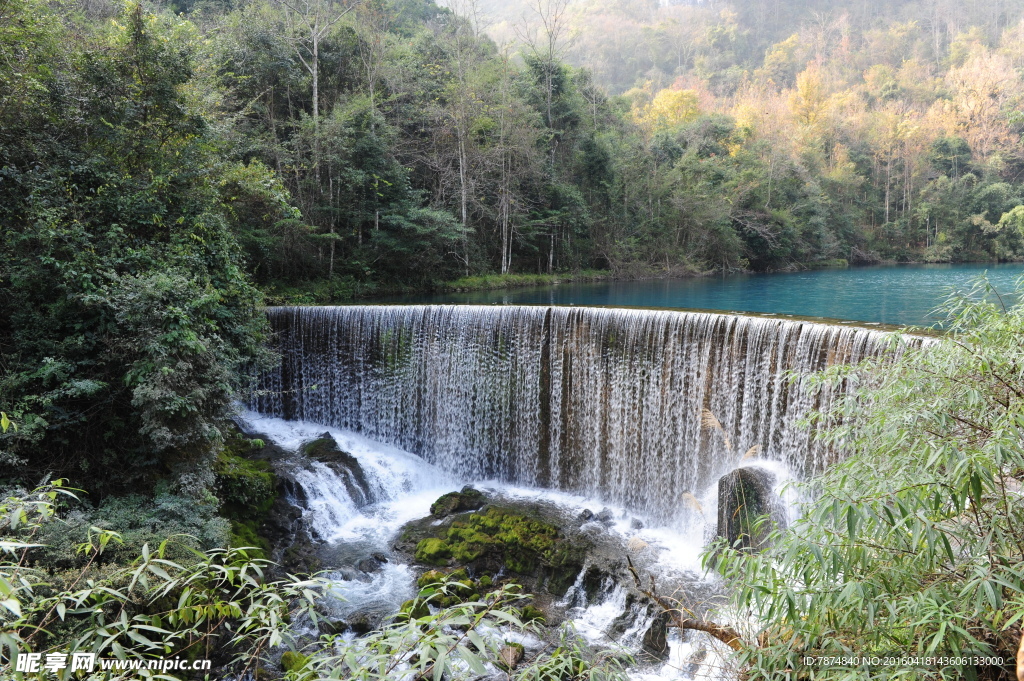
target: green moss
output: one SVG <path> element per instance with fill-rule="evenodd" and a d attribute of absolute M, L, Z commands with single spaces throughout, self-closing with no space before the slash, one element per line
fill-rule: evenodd
<path fill-rule="evenodd" d="M 332 437 L 322 437 L 303 445 L 302 449 L 305 454 L 311 458 L 316 459 L 320 459 L 331 456 L 337 452 L 337 443 Z"/>
<path fill-rule="evenodd" d="M 534 606 L 529 605 L 522 609 L 520 619 L 524 622 L 537 621 L 542 623 L 545 621 L 545 617 L 542 611 Z"/>
<path fill-rule="evenodd" d="M 466 487 L 462 491 L 447 493 L 436 500 L 430 507 L 431 514 L 436 517 L 443 518 L 451 514 L 478 509 L 484 505 L 487 500 L 484 494 L 470 487 Z"/>
<path fill-rule="evenodd" d="M 304 668 L 308 661 L 309 657 L 301 653 L 293 651 L 286 651 L 282 654 L 281 661 L 281 667 L 287 672 L 295 672 Z"/>
<path fill-rule="evenodd" d="M 271 548 L 269 543 L 266 539 L 259 535 L 256 524 L 251 521 L 248 522 L 231 520 L 231 532 L 229 538 L 229 543 L 231 547 L 252 547 L 259 550 L 250 553 L 253 557 L 265 558 L 269 555 Z"/>
<path fill-rule="evenodd" d="M 436 538 L 428 538 L 419 542 L 416 549 L 415 556 L 417 560 L 423 563 L 438 565 L 443 565 L 447 563 L 448 559 L 452 557 L 452 552 L 450 547 L 444 540 Z"/>
<path fill-rule="evenodd" d="M 442 582 L 446 576 L 443 572 L 436 570 L 430 570 L 419 577 L 417 581 L 417 585 L 421 590 L 429 586 Z"/>
<path fill-rule="evenodd" d="M 492 558 L 512 571 L 522 574 L 531 574 L 541 565 L 558 566 L 578 562 L 578 558 L 570 545 L 561 538 L 558 528 L 545 522 L 492 507 L 484 513 L 470 515 L 467 520 L 452 523 L 444 538 L 423 539 L 417 546 L 416 558 L 422 562 L 441 565 L 451 557 L 460 563 L 470 563 L 484 557 Z"/>
<path fill-rule="evenodd" d="M 234 453 L 226 447 L 217 458 L 214 470 L 216 477 L 218 495 L 222 503 L 222 510 L 230 519 L 262 519 L 272 506 L 276 498 L 276 478 L 269 463 L 261 460 L 246 459 Z"/>
<path fill-rule="evenodd" d="M 419 619 L 427 616 L 431 613 L 428 607 L 426 598 L 418 598 L 405 601 L 402 605 L 400 609 L 399 621 L 411 619 Z"/>
<path fill-rule="evenodd" d="M 514 656 L 517 661 L 522 659 L 525 653 L 525 648 L 522 644 L 515 642 L 505 641 L 504 647 L 516 650 L 518 654 Z M 511 672 L 512 668 L 503 660 L 499 659 L 495 663 L 498 668 L 507 672 Z"/>
<path fill-rule="evenodd" d="M 248 439 L 237 432 L 228 438 L 214 465 L 217 494 L 221 502 L 220 513 L 230 521 L 231 530 L 229 540 L 231 547 L 258 547 L 264 558 L 270 552 L 269 542 L 259 535 L 259 528 L 264 522 L 277 497 L 277 479 L 269 463 L 262 460 L 245 458 L 244 454 L 263 445 L 261 441 Z"/>

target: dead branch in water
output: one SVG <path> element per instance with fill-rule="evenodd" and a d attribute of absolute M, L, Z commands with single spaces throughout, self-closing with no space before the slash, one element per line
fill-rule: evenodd
<path fill-rule="evenodd" d="M 742 639 L 736 630 L 731 627 L 689 617 L 683 615 L 685 611 L 657 593 L 653 576 L 649 575 L 650 585 L 649 589 L 644 588 L 640 575 L 632 563 L 631 559 L 627 556 L 628 568 L 633 578 L 636 588 L 643 594 L 659 605 L 671 619 L 671 625 L 681 629 L 691 629 L 704 632 L 724 643 L 734 650 L 741 650 L 743 646 Z"/>

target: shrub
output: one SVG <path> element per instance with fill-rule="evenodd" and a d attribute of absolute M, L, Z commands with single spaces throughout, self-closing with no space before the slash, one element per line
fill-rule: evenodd
<path fill-rule="evenodd" d="M 858 382 L 857 395 L 822 416 L 832 445 L 846 449 L 850 456 L 812 485 L 816 499 L 805 508 L 803 519 L 774 537 L 774 547 L 759 556 L 713 549 L 723 576 L 734 586 L 734 602 L 741 613 L 764 625 L 740 653 L 750 679 L 773 679 L 789 669 L 792 678 L 867 679 L 887 676 L 928 679 L 999 678 L 1004 669 L 988 666 L 914 666 L 880 669 L 863 665 L 808 668 L 800 663 L 803 655 L 999 655 L 1013 665 L 1024 612 L 1024 495 L 1024 344 L 1024 308 L 1018 306 L 1005 313 L 982 286 L 971 299 L 954 299 L 949 305 L 950 333 L 933 345 L 884 367 L 869 363 L 851 370 L 834 369 L 822 379 Z"/>
<path fill-rule="evenodd" d="M 255 670 L 268 647 L 293 644 L 289 623 L 293 610 L 312 614 L 320 583 L 314 580 L 265 581 L 264 570 L 269 564 L 236 549 L 216 549 L 202 553 L 193 551 L 191 564 L 183 565 L 168 558 L 171 541 L 166 539 L 154 548 L 144 543 L 139 557 L 129 566 L 106 572 L 97 571 L 94 562 L 120 540 L 115 532 L 91 528 L 87 542 L 79 548 L 88 560 L 66 587 L 23 560 L 40 528 L 54 519 L 55 499 L 68 493 L 59 482 L 0 501 L 0 645 L 0 664 L 10 669 L 16 652 L 26 649 L 92 652 L 104 657 L 142 660 L 201 650 L 223 657 L 224 665 L 237 671 Z"/>
<path fill-rule="evenodd" d="M 441 582 L 425 588 L 405 608 L 418 616 L 402 618 L 363 638 L 352 640 L 332 639 L 339 648 L 336 654 L 324 650 L 312 653 L 307 667 L 296 675 L 300 681 L 328 678 L 342 678 L 363 681 L 413 681 L 417 679 L 447 679 L 461 681 L 488 674 L 486 663 L 497 664 L 510 632 L 540 634 L 539 623 L 526 621 L 519 606 L 531 597 L 519 593 L 518 586 L 506 585 L 476 600 L 462 601 L 457 592 L 465 592 L 465 585 L 451 578 L 461 576 L 453 574 Z M 569 626 L 559 630 L 557 644 L 510 672 L 509 679 L 516 681 L 626 681 L 623 665 L 630 658 L 605 651 L 594 652 Z M 452 600 L 456 596 L 454 605 L 441 605 Z"/>

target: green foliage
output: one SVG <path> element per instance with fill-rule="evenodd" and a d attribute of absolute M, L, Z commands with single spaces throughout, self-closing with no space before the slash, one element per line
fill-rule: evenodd
<path fill-rule="evenodd" d="M 288 650 L 283 653 L 281 657 L 281 667 L 287 672 L 299 672 L 306 666 L 309 660 L 308 656 L 302 654 L 294 651 Z"/>
<path fill-rule="evenodd" d="M 452 593 L 466 588 L 457 581 L 445 580 L 425 588 L 408 606 L 407 611 L 415 614 L 355 640 L 333 639 L 337 652 L 312 653 L 304 669 L 297 671 L 295 678 L 304 681 L 316 679 L 350 679 L 362 681 L 410 681 L 417 679 L 464 681 L 487 673 L 485 663 L 498 663 L 501 649 L 506 646 L 505 637 L 513 633 L 539 633 L 538 624 L 524 621 L 518 606 L 529 598 L 513 586 L 501 587 L 482 597 L 445 606 L 441 605 Z M 560 631 L 558 647 L 540 654 L 509 672 L 512 681 L 625 681 L 623 665 L 629 659 L 606 652 L 596 653 L 569 628 Z"/>
<path fill-rule="evenodd" d="M 801 666 L 800 657 L 809 654 L 872 656 L 888 654 L 951 655 L 969 653 L 1015 660 L 1024 609 L 1024 574 L 1020 570 L 1024 531 L 1024 505 L 1020 503 L 1024 463 L 1020 442 L 1024 425 L 1024 352 L 1019 341 L 1024 328 L 1024 306 L 1005 311 L 989 289 L 982 285 L 971 299 L 956 299 L 950 302 L 950 333 L 920 352 L 911 352 L 895 363 L 868 364 L 849 371 L 833 370 L 822 379 L 856 381 L 858 394 L 822 416 L 831 443 L 848 451 L 849 457 L 813 484 L 815 499 L 793 527 L 774 536 L 774 546 L 759 556 L 721 550 L 716 568 L 735 586 L 735 606 L 762 624 L 761 646 L 749 646 L 740 655 L 750 678 L 777 678 L 783 669 L 796 669 L 794 678 L 875 679 L 880 669 Z M 884 669 L 891 678 L 997 678 L 998 667 L 910 666 Z"/>
<path fill-rule="evenodd" d="M 183 491 L 201 497 L 212 481 L 209 468 L 243 373 L 260 354 L 265 325 L 256 291 L 247 281 L 218 188 L 212 177 L 219 164 L 207 118 L 185 90 L 193 76 L 194 28 L 186 21 L 147 13 L 134 4 L 102 34 L 77 40 L 60 25 L 46 24 L 48 41 L 65 41 L 67 48 L 36 74 L 33 88 L 46 94 L 25 118 L 21 106 L 0 110 L 0 230 L 0 276 L 6 293 L 0 300 L 0 344 L 6 359 L 0 378 L 0 405 L 23 426 L 0 437 L 6 462 L 20 465 L 10 472 L 28 477 L 50 470 L 65 471 L 98 490 L 150 488 L 160 477 L 171 475 Z M 4 6 L 16 23 L 39 9 L 17 4 Z M 41 39 L 22 48 L 42 59 L 48 43 Z M 17 66 L 6 61 L 0 67 L 6 77 L 17 77 Z"/>
<path fill-rule="evenodd" d="M 62 570 L 80 569 L 90 560 L 95 564 L 128 564 L 139 555 L 143 545 L 155 546 L 168 537 L 176 538 L 167 548 L 168 557 L 175 560 L 189 560 L 195 552 L 226 547 L 229 543 L 231 527 L 228 521 L 218 515 L 217 499 L 211 496 L 201 500 L 169 493 L 164 485 L 152 498 L 139 495 L 130 495 L 106 498 L 93 509 L 83 500 L 69 500 L 61 504 L 61 522 L 45 523 L 35 531 L 35 540 L 40 545 L 28 552 L 27 556 L 37 567 Z M 106 547 L 102 554 L 93 558 L 79 551 L 80 545 L 96 532 L 110 532 L 118 535 L 118 541 Z"/>
<path fill-rule="evenodd" d="M 54 501 L 65 491 L 59 482 L 0 502 L 0 630 L 0 662 L 9 670 L 18 650 L 85 652 L 126 660 L 147 660 L 199 650 L 223 655 L 227 669 L 257 672 L 266 647 L 293 644 L 288 624 L 293 612 L 311 612 L 321 584 L 292 578 L 277 583 L 265 580 L 266 561 L 251 558 L 242 550 L 191 551 L 187 561 L 170 560 L 171 540 L 164 540 L 154 549 L 142 544 L 140 558 L 105 573 L 95 567 L 107 549 L 121 540 L 116 532 L 94 528 L 79 550 L 87 560 L 77 573 L 60 580 L 31 565 L 25 555 L 35 547 L 29 542 L 54 516 Z M 15 672 L 14 679 L 24 678 L 22 672 Z M 110 678 L 124 678 L 135 671 Z"/>
<path fill-rule="evenodd" d="M 446 565 L 452 554 L 451 548 L 444 540 L 436 538 L 426 538 L 418 543 L 415 553 L 416 560 L 427 564 L 440 565 Z"/>
<path fill-rule="evenodd" d="M 252 519 L 261 518 L 272 506 L 276 497 L 276 478 L 269 463 L 265 461 L 247 459 L 224 450 L 218 457 L 214 470 L 217 477 L 217 491 L 221 495 L 222 509 L 233 517 Z"/>
<path fill-rule="evenodd" d="M 231 533 L 227 544 L 233 547 L 251 547 L 259 550 L 259 557 L 267 557 L 271 548 L 268 541 L 259 535 L 260 526 L 264 523 L 277 498 L 277 477 L 268 461 L 244 457 L 255 446 L 262 446 L 262 441 L 249 439 L 233 428 L 223 450 L 218 455 L 213 467 L 215 478 L 215 491 L 220 503 L 218 512 L 230 522 Z"/>
<path fill-rule="evenodd" d="M 535 274 L 495 274 L 461 277 L 453 281 L 436 284 L 437 289 L 445 291 L 466 291 L 548 285 L 571 282 L 583 282 L 600 281 L 611 277 L 607 271 L 597 270 L 584 270 L 577 272 L 555 275 Z"/>

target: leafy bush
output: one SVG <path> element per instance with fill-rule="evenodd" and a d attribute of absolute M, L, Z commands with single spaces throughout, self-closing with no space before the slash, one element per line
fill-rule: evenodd
<path fill-rule="evenodd" d="M 851 456 L 814 483 L 815 501 L 806 507 L 802 521 L 774 537 L 775 547 L 758 556 L 715 549 L 718 569 L 735 588 L 735 606 L 764 627 L 740 654 L 751 679 L 776 679 L 788 669 L 788 678 L 846 679 L 895 678 L 945 679 L 1000 678 L 1005 670 L 993 666 L 801 667 L 802 655 L 1001 655 L 1012 668 L 1024 614 L 1024 388 L 1024 306 L 1005 312 L 984 286 L 971 297 L 950 302 L 950 333 L 922 351 L 910 353 L 894 365 L 865 364 L 854 369 L 834 369 L 822 379 L 859 382 L 858 394 L 824 416 L 831 445 L 846 449 Z"/>
<path fill-rule="evenodd" d="M 366 681 L 412 681 L 418 679 L 465 681 L 501 669 L 501 649 L 518 644 L 505 640 L 525 633 L 537 635 L 542 633 L 538 621 L 527 621 L 520 606 L 531 597 L 519 593 L 519 586 L 505 585 L 477 599 L 446 606 L 459 591 L 467 593 L 470 588 L 455 578 L 463 575 L 454 574 L 426 587 L 408 607 L 409 615 L 362 638 L 349 641 L 339 638 L 331 639 L 338 648 L 336 653 L 320 651 L 305 658 L 289 657 L 289 665 L 304 662 L 302 669 L 292 668 L 297 681 L 310 681 L 327 678 Z M 629 661 L 628 656 L 607 651 L 594 652 L 568 625 L 557 633 L 557 640 L 546 650 L 507 672 L 511 681 L 626 681 L 623 664 Z"/>
<path fill-rule="evenodd" d="M 217 174 L 223 167 L 199 103 L 187 95 L 197 37 L 188 21 L 146 13 L 139 4 L 128 4 L 118 22 L 109 22 L 102 32 L 69 39 L 60 20 L 39 22 L 32 17 L 52 11 L 33 0 L 6 4 L 4 25 L 30 24 L 39 33 L 18 48 L 21 66 L 4 61 L 0 81 L 31 79 L 31 90 L 46 93 L 15 119 L 0 111 L 0 223 L 4 232 L 0 244 L 0 342 L 5 360 L 0 371 L 0 407 L 19 421 L 20 429 L 0 435 L 3 475 L 16 481 L 37 480 L 53 470 L 73 477 L 79 485 L 107 494 L 151 490 L 157 481 L 171 476 L 181 492 L 201 500 L 213 484 L 211 464 L 245 373 L 261 355 L 266 325 L 258 293 L 246 279 L 238 246 L 229 229 L 233 217 Z M 41 65 L 28 76 L 19 71 L 37 60 Z"/>
<path fill-rule="evenodd" d="M 120 541 L 118 534 L 92 527 L 87 541 L 78 548 L 88 561 L 64 586 L 24 560 L 41 528 L 53 520 L 57 495 L 70 494 L 57 482 L 20 497 L 9 497 L 0 504 L 0 664 L 11 670 L 14 657 L 19 651 L 74 653 L 87 651 L 103 657 L 136 660 L 200 654 L 218 658 L 218 665 L 240 671 L 257 669 L 270 646 L 293 645 L 289 624 L 293 611 L 311 612 L 320 582 L 293 578 L 277 582 L 266 581 L 263 573 L 269 562 L 252 558 L 242 549 L 191 551 L 189 563 L 169 560 L 170 539 L 162 541 L 154 550 L 144 543 L 140 557 L 129 566 L 102 572 L 94 566 L 107 549 Z M 108 678 L 137 678 L 139 671 L 126 671 Z"/>
<path fill-rule="evenodd" d="M 87 541 L 78 547 L 87 560 L 72 577 L 55 578 L 25 561 L 42 529 L 54 522 L 57 498 L 74 496 L 58 482 L 0 501 L 0 664 L 10 669 L 18 651 L 74 653 L 85 652 L 129 661 L 203 654 L 224 671 L 265 678 L 272 648 L 284 648 L 279 664 L 291 680 L 310 681 L 324 678 L 399 681 L 426 678 L 460 681 L 495 668 L 510 636 L 540 632 L 535 612 L 517 607 L 530 599 L 508 584 L 472 601 L 451 598 L 456 589 L 468 593 L 461 571 L 424 587 L 408 609 L 408 615 L 363 638 L 348 641 L 335 636 L 299 652 L 291 621 L 299 613 L 316 624 L 315 602 L 324 584 L 318 580 L 265 581 L 266 562 L 239 549 L 192 551 L 188 563 L 169 560 L 170 540 L 161 541 L 154 551 L 146 543 L 130 566 L 103 571 L 95 565 L 121 538 L 114 532 L 91 527 Z M 570 629 L 562 629 L 555 649 L 524 661 L 509 676 L 521 681 L 623 681 L 622 663 L 628 658 L 606 652 L 595 653 Z M 105 681 L 138 678 L 139 670 L 102 673 Z"/>
<path fill-rule="evenodd" d="M 95 558 L 94 563 L 128 564 L 140 554 L 144 545 L 155 546 L 168 537 L 176 537 L 165 549 L 171 559 L 187 561 L 194 558 L 194 552 L 226 547 L 229 543 L 230 527 L 228 521 L 218 515 L 217 499 L 210 497 L 204 503 L 160 489 L 153 498 L 134 495 L 107 498 L 94 509 L 82 502 L 68 503 L 69 509 L 62 514 L 61 522 L 47 523 L 38 528 L 35 539 L 40 546 L 29 552 L 28 557 L 38 565 L 64 570 L 81 567 L 91 558 L 77 550 L 90 533 L 99 530 L 117 533 L 119 541 L 107 546 L 103 554 Z"/>

